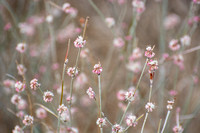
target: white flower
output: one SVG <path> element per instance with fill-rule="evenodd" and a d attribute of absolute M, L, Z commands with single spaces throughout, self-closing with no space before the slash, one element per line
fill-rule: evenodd
<path fill-rule="evenodd" d="M 191 40 L 190 36 L 187 35 L 183 36 L 180 40 L 181 44 L 184 46 L 189 46 L 191 42 Z"/>
<path fill-rule="evenodd" d="M 131 102 L 135 99 L 134 96 L 134 92 L 133 91 L 129 91 L 125 93 L 125 99 L 130 102 Z"/>
<path fill-rule="evenodd" d="M 136 116 L 132 115 L 129 115 L 126 120 L 126 124 L 129 126 L 136 126 L 137 122 L 136 121 Z"/>
<path fill-rule="evenodd" d="M 51 23 L 53 22 L 53 16 L 52 15 L 48 15 L 46 18 L 46 22 Z"/>
<path fill-rule="evenodd" d="M 43 100 L 46 102 L 51 102 L 53 99 L 54 94 L 50 91 L 46 91 L 45 93 L 44 91 Z"/>
<path fill-rule="evenodd" d="M 152 112 L 153 110 L 154 108 L 155 110 L 155 105 L 153 103 L 149 102 L 145 105 L 145 109 L 146 108 L 148 112 Z"/>
<path fill-rule="evenodd" d="M 83 48 L 85 46 L 86 42 L 87 41 L 82 39 L 84 38 L 82 36 L 78 36 L 78 37 L 74 42 L 74 46 L 78 48 Z"/>
<path fill-rule="evenodd" d="M 103 118 L 98 118 L 96 122 L 96 123 L 100 128 L 104 126 L 105 124 L 106 126 L 106 120 Z"/>
<path fill-rule="evenodd" d="M 21 53 L 24 53 L 25 52 L 27 48 L 27 44 L 25 43 L 20 43 L 18 44 L 17 45 L 16 50 Z"/>

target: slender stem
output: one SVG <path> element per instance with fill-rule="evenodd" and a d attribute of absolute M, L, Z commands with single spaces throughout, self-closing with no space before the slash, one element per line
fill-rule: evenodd
<path fill-rule="evenodd" d="M 121 125 L 124 118 L 131 103 L 132 102 L 128 102 L 128 104 L 124 113 L 121 119 L 119 124 Z"/>
<path fill-rule="evenodd" d="M 170 114 L 170 110 L 168 110 L 165 120 L 163 127 L 161 131 L 161 133 L 164 133 L 165 128 Z"/>
<path fill-rule="evenodd" d="M 101 79 L 100 75 L 98 75 L 98 79 L 99 93 L 99 105 L 100 113 L 99 111 L 100 115 L 100 119 L 101 117 L 102 107 L 101 94 Z"/>
<path fill-rule="evenodd" d="M 160 133 L 160 129 L 162 121 L 162 119 L 160 119 L 158 127 L 157 133 Z"/>
<path fill-rule="evenodd" d="M 153 82 L 150 83 L 150 87 L 149 98 L 149 103 L 151 99 L 152 89 L 152 84 Z"/>
<path fill-rule="evenodd" d="M 57 133 L 60 133 L 60 114 L 58 114 L 58 120 L 57 129 Z"/>
<path fill-rule="evenodd" d="M 92 0 L 88 0 L 89 3 L 95 10 L 99 15 L 104 22 L 104 18 L 105 18 L 103 14 L 95 4 Z"/>
<path fill-rule="evenodd" d="M 148 117 L 148 111 L 145 116 L 145 118 L 142 126 L 141 133 L 143 133 L 145 124 Z"/>
<path fill-rule="evenodd" d="M 72 124 L 72 120 L 71 107 L 72 95 L 73 89 L 73 85 L 74 77 L 71 78 L 70 89 L 70 96 L 69 109 L 70 122 L 69 123 L 70 127 Z"/>
<path fill-rule="evenodd" d="M 135 90 L 134 93 L 135 95 L 137 88 L 138 90 L 139 85 L 145 70 L 148 60 L 148 58 L 147 58 L 144 66 L 141 74 L 138 82 Z"/>

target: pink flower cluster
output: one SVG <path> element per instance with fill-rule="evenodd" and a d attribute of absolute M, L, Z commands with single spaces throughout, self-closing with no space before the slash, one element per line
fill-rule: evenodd
<path fill-rule="evenodd" d="M 135 11 L 136 9 L 137 13 L 140 13 L 144 12 L 145 8 L 145 5 L 143 1 L 139 0 L 133 0 L 132 5 Z"/>
<path fill-rule="evenodd" d="M 115 20 L 111 17 L 109 17 L 105 19 L 105 21 L 106 25 L 110 28 L 114 26 L 115 24 Z"/>
<path fill-rule="evenodd" d="M 100 75 L 100 74 L 103 70 L 101 66 L 100 61 L 99 63 L 94 65 L 93 73 Z"/>
<path fill-rule="evenodd" d="M 21 92 L 24 91 L 26 86 L 25 85 L 25 84 L 20 81 L 17 81 L 15 84 L 15 88 L 17 92 Z"/>
<path fill-rule="evenodd" d="M 126 122 L 127 126 L 134 126 L 134 128 L 137 124 L 136 120 L 136 116 L 134 115 L 128 115 L 126 119 Z"/>
<path fill-rule="evenodd" d="M 147 110 L 147 112 L 152 112 L 153 110 L 154 108 L 155 110 L 155 105 L 153 103 L 149 102 L 145 105 L 145 107 Z"/>
<path fill-rule="evenodd" d="M 123 132 L 124 128 L 119 125 L 120 124 L 116 124 L 114 125 L 113 125 L 112 129 L 112 133 L 118 133 Z"/>
<path fill-rule="evenodd" d="M 25 126 L 29 126 L 33 124 L 34 119 L 33 116 L 29 115 L 26 115 L 24 118 L 23 123 Z"/>
<path fill-rule="evenodd" d="M 38 79 L 35 78 L 31 80 L 30 83 L 30 87 L 32 90 L 36 90 L 39 86 L 40 88 L 40 84 L 38 83 Z"/>
<path fill-rule="evenodd" d="M 13 131 L 12 129 L 12 133 L 23 133 L 25 132 L 21 129 L 23 128 L 20 128 L 17 124 L 14 129 Z"/>
<path fill-rule="evenodd" d="M 88 94 L 89 98 L 94 99 L 95 97 L 95 93 L 91 87 L 90 86 L 86 92 Z"/>
<path fill-rule="evenodd" d="M 68 109 L 63 103 L 61 106 L 60 104 L 57 110 L 60 115 L 64 112 L 68 110 Z"/>
<path fill-rule="evenodd" d="M 97 125 L 101 128 L 106 125 L 106 122 L 105 118 L 98 118 L 96 122 Z"/>
<path fill-rule="evenodd" d="M 199 4 L 200 4 L 200 0 L 193 0 L 194 3 Z"/>
<path fill-rule="evenodd" d="M 68 68 L 67 73 L 70 77 L 74 77 L 74 76 L 78 75 L 78 71 L 77 68 L 73 67 L 69 67 L 71 68 Z M 75 69 L 76 69 L 76 70 L 75 71 Z"/>
<path fill-rule="evenodd" d="M 113 45 L 118 48 L 120 48 L 124 46 L 125 44 L 124 40 L 122 38 L 118 37 L 117 39 L 116 37 L 113 41 Z"/>
<path fill-rule="evenodd" d="M 78 36 L 78 37 L 74 42 L 74 46 L 77 48 L 83 48 L 85 46 L 86 42 L 86 40 L 84 40 L 82 36 Z"/>
<path fill-rule="evenodd" d="M 45 92 L 44 92 L 43 96 L 43 100 L 46 102 L 51 102 L 53 99 L 54 95 L 51 91 L 47 91 Z"/>
<path fill-rule="evenodd" d="M 63 11 L 68 14 L 69 14 L 73 17 L 76 17 L 77 15 L 77 11 L 78 13 L 77 9 L 76 9 L 73 7 L 71 7 L 70 3 L 64 3 L 62 7 Z"/>
<path fill-rule="evenodd" d="M 24 66 L 23 64 L 18 64 L 17 66 L 18 74 L 20 75 L 24 75 L 27 70 Z"/>
<path fill-rule="evenodd" d="M 27 44 L 25 43 L 18 43 L 16 49 L 18 52 L 23 53 L 25 52 L 27 48 Z"/>
<path fill-rule="evenodd" d="M 45 109 L 41 108 L 39 108 L 36 110 L 36 114 L 37 118 L 42 119 L 46 118 L 47 117 L 47 113 Z"/>
<path fill-rule="evenodd" d="M 148 59 L 149 58 L 153 58 L 155 55 L 154 51 L 153 53 L 153 48 L 150 46 L 149 46 L 146 48 L 145 55 Z"/>

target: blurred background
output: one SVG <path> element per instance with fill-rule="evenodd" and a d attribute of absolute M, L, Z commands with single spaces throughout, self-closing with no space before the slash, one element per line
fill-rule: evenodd
<path fill-rule="evenodd" d="M 10 102 L 13 94 L 16 93 L 13 83 L 15 79 L 22 81 L 22 77 L 18 73 L 16 62 L 23 63 L 27 70 L 25 75 L 27 89 L 32 78 L 38 78 L 41 85 L 42 90 L 51 90 L 55 95 L 52 104 L 57 108 L 59 101 L 62 70 L 66 52 L 68 39 L 72 40 L 69 52 L 67 68 L 74 66 L 78 51 L 74 46 L 73 43 L 77 36 L 82 34 L 85 18 L 89 15 L 89 21 L 86 32 L 86 45 L 82 51 L 78 66 L 79 74 L 75 81 L 73 109 L 73 126 L 79 129 L 79 133 L 94 133 L 99 132 L 96 123 L 98 115 L 98 109 L 94 101 L 88 98 L 86 91 L 90 85 L 98 95 L 97 76 L 92 73 L 93 65 L 100 61 L 103 67 L 102 80 L 102 93 L 103 111 L 109 120 L 114 124 L 119 121 L 128 102 L 118 100 L 117 93 L 121 90 L 128 90 L 135 87 L 140 76 L 145 61 L 144 52 L 148 45 L 155 46 L 156 59 L 159 61 L 159 68 L 155 73 L 152 96 L 152 100 L 156 107 L 155 111 L 149 115 L 144 132 L 152 133 L 157 131 L 160 118 L 164 121 L 167 111 L 166 106 L 168 100 L 175 98 L 175 103 L 166 128 L 167 133 L 173 132 L 173 128 L 176 124 L 176 109 L 180 107 L 180 121 L 185 133 L 199 133 L 200 129 L 199 125 L 200 121 L 200 101 L 199 97 L 200 91 L 199 82 L 200 56 L 199 47 L 200 37 L 199 23 L 200 19 L 199 4 L 195 3 L 191 0 L 144 0 L 145 6 L 135 10 L 131 0 L 42 0 L 1 0 L 0 5 L 0 73 L 0 129 L 2 133 L 12 132 L 15 126 L 21 124 L 21 120 L 16 115 L 20 110 Z M 145 105 L 148 99 L 149 89 L 149 77 L 148 70 L 146 69 L 137 93 L 137 98 L 129 108 L 128 113 L 132 113 L 138 117 L 145 113 Z M 46 118 L 41 120 L 35 117 L 34 132 L 48 132 L 43 124 L 44 122 L 54 132 L 56 132 L 57 120 L 55 117 L 48 113 Z M 173 39 L 179 39 L 185 35 L 189 35 L 191 39 L 190 45 L 185 47 L 181 46 L 180 50 L 176 51 L 172 51 L 169 47 L 169 42 Z M 34 91 L 30 90 L 32 102 L 41 104 L 53 109 L 50 104 L 47 104 L 42 101 L 42 96 L 39 91 Z M 132 51 L 137 48 L 141 49 L 142 57 L 130 63 L 130 58 Z M 17 44 L 23 42 L 27 44 L 27 48 L 24 54 L 20 54 L 16 49 Z M 66 75 L 65 82 L 65 94 L 64 103 L 69 94 L 70 77 Z M 119 37 L 124 41 L 124 47 L 117 47 L 113 45 L 113 40 Z M 131 127 L 128 132 L 140 132 L 143 120 L 142 118 L 136 127 Z M 181 65 L 174 63 L 174 55 L 181 55 L 184 59 Z M 63 3 L 70 3 L 71 11 L 67 13 L 63 8 Z M 111 17 L 115 22 L 111 27 L 106 19 Z M 109 125 L 104 128 L 106 133 L 112 131 Z M 27 107 L 21 111 L 28 115 L 28 100 Z M 25 92 L 20 94 L 24 99 L 28 99 Z M 39 106 L 33 106 L 34 112 Z M 28 128 L 24 131 L 29 132 Z"/>

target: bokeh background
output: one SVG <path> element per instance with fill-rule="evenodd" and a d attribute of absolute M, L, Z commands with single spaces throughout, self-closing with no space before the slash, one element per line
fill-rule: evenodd
<path fill-rule="evenodd" d="M 175 54 L 168 47 L 169 41 L 174 38 L 178 39 L 185 34 L 192 30 L 185 31 L 186 27 L 191 30 L 194 27 L 191 37 L 192 38 L 191 45 L 183 50 L 199 46 L 200 38 L 199 24 L 189 25 L 188 20 L 193 16 L 199 16 L 199 5 L 194 5 L 191 11 L 191 0 L 147 0 L 145 10 L 138 19 L 134 34 L 134 39 L 130 42 L 126 40 L 126 47 L 119 50 L 113 46 L 113 39 L 119 36 L 125 39 L 129 33 L 133 20 L 133 9 L 131 0 L 124 0 L 124 4 L 116 0 L 94 0 L 91 4 L 91 0 L 52 0 L 52 2 L 61 7 L 65 2 L 69 2 L 76 10 L 77 14 L 73 16 L 65 13 L 58 7 L 52 4 L 47 0 L 1 0 L 0 5 L 0 68 L 0 79 L 1 83 L 0 94 L 0 129 L 2 133 L 11 132 L 15 125 L 21 122 L 14 114 L 9 111 L 17 112 L 16 107 L 9 101 L 14 92 L 14 88 L 7 88 L 3 85 L 3 81 L 7 79 L 12 79 L 9 74 L 20 80 L 23 78 L 17 74 L 16 61 L 20 62 L 20 54 L 16 51 L 16 47 L 19 42 L 24 42 L 29 46 L 23 58 L 27 70 L 26 74 L 27 86 L 33 77 L 38 77 L 43 89 L 47 89 L 52 90 L 55 94 L 53 104 L 57 107 L 60 96 L 57 92 L 61 83 L 61 75 L 65 56 L 67 48 L 67 41 L 71 38 L 71 45 L 69 53 L 69 61 L 68 66 L 74 66 L 78 50 L 72 44 L 78 35 L 82 33 L 84 17 L 90 17 L 88 26 L 86 32 L 86 38 L 87 42 L 86 46 L 89 50 L 86 59 L 81 58 L 79 65 L 80 73 L 83 72 L 88 76 L 88 82 L 80 87 L 75 89 L 74 94 L 76 98 L 74 105 L 75 110 L 74 117 L 74 125 L 79 128 L 79 132 L 94 133 L 98 132 L 98 126 L 96 126 L 97 112 L 97 107 L 91 100 L 87 99 L 86 91 L 89 86 L 93 86 L 97 92 L 97 77 L 91 73 L 94 64 L 100 61 L 104 70 L 102 76 L 103 100 L 103 111 L 108 118 L 112 123 L 116 123 L 120 118 L 122 114 L 122 107 L 126 105 L 126 101 L 120 106 L 116 94 L 121 89 L 127 89 L 131 86 L 136 86 L 141 71 L 135 73 L 126 69 L 127 62 L 126 57 L 126 52 L 129 56 L 131 50 L 137 46 L 144 52 L 147 45 L 155 46 L 156 59 L 161 60 L 163 53 Z M 200 101 L 199 97 L 200 91 L 199 82 L 194 82 L 194 77 L 199 79 L 199 66 L 200 52 L 198 50 L 184 55 L 184 69 L 181 70 L 170 60 L 164 63 L 160 64 L 155 76 L 152 98 L 156 105 L 156 109 L 149 117 L 144 132 L 152 133 L 157 131 L 159 120 L 164 119 L 167 111 L 165 107 L 169 99 L 173 98 L 169 92 L 174 89 L 177 92 L 175 104 L 169 120 L 166 132 L 173 132 L 172 129 L 176 122 L 176 108 L 181 107 L 180 117 L 180 121 L 186 133 L 199 133 L 200 129 L 199 125 L 200 121 L 199 113 L 200 109 Z M 144 106 L 147 100 L 149 89 L 149 75 L 146 69 L 139 88 L 139 99 L 131 105 L 129 112 L 139 116 L 145 112 Z M 166 16 L 173 13 L 180 17 L 180 21 L 177 26 L 170 30 L 163 29 L 163 23 Z M 50 113 L 44 122 L 52 128 L 56 130 L 56 120 Z M 103 19 L 107 17 L 113 17 L 117 22 L 113 28 L 108 28 Z M 135 128 L 130 128 L 129 132 L 140 132 L 143 119 L 143 117 Z M 36 124 L 34 132 L 47 132 L 40 123 Z M 32 99 L 36 104 L 42 95 L 33 92 Z M 66 91 L 69 92 L 70 77 L 66 76 L 65 83 Z M 48 15 L 52 15 L 53 19 L 50 24 L 46 19 Z M 100 15 L 95 9 L 92 3 L 101 11 Z M 139 60 L 143 66 L 145 59 L 144 57 Z M 108 125 L 104 131 L 109 132 L 110 128 Z M 134 45 L 126 49 L 130 43 Z M 25 92 L 22 97 L 27 98 Z M 190 16 L 190 11 L 194 15 Z M 34 106 L 34 109 L 38 108 Z"/>

